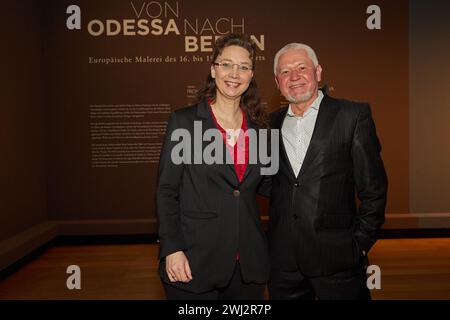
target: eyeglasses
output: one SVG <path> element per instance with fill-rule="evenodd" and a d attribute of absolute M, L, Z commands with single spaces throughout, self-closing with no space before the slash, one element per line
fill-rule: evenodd
<path fill-rule="evenodd" d="M 236 66 L 238 67 L 238 71 L 245 73 L 250 72 L 252 69 L 252 67 L 247 65 L 235 64 L 234 64 L 230 62 L 214 62 L 213 65 L 220 67 L 223 71 L 227 72 L 231 72 L 232 71 L 234 66 Z"/>
<path fill-rule="evenodd" d="M 293 68 L 287 68 L 281 69 L 278 73 L 278 77 L 286 78 L 291 76 L 292 72 L 297 72 L 301 74 L 307 73 L 310 69 L 309 67 L 303 64 L 301 64 Z"/>

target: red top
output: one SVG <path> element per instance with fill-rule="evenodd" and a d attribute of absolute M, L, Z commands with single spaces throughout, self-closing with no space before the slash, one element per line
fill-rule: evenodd
<path fill-rule="evenodd" d="M 239 182 L 242 182 L 244 175 L 249 159 L 248 146 L 249 148 L 249 139 L 247 133 L 247 122 L 245 113 L 241 110 L 243 117 L 241 128 L 236 142 L 233 147 L 227 143 L 226 134 L 226 130 L 221 127 L 217 120 L 210 106 L 210 110 L 217 128 L 218 128 L 221 133 L 228 150 L 233 160 L 234 164 L 235 171 Z"/>

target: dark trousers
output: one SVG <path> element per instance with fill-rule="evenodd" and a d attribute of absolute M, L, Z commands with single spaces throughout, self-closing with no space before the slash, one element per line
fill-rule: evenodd
<path fill-rule="evenodd" d="M 216 289 L 203 293 L 194 293 L 182 290 L 163 282 L 163 284 L 166 294 L 168 300 L 263 300 L 264 296 L 265 284 L 245 283 L 243 282 L 239 263 L 237 262 L 231 279 L 229 283 L 226 287 Z"/>
<path fill-rule="evenodd" d="M 302 274 L 298 269 L 290 271 L 272 269 L 269 284 L 269 293 L 270 299 L 279 300 L 312 300 L 316 299 L 323 300 L 371 300 L 370 292 L 366 283 L 367 279 L 366 268 L 363 264 L 361 267 L 347 270 L 332 275 L 319 277 L 308 277 Z"/>

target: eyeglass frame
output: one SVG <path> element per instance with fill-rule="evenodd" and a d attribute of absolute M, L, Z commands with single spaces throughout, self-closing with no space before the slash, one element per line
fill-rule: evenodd
<path fill-rule="evenodd" d="M 238 71 L 243 73 L 250 72 L 254 70 L 253 66 L 242 65 L 240 64 L 228 62 L 224 61 L 226 62 L 213 62 L 212 65 L 217 66 L 218 66 L 223 69 L 222 70 L 230 72 L 232 71 L 234 66 L 238 66 Z M 230 66 L 225 66 L 225 65 L 229 65 Z"/>
<path fill-rule="evenodd" d="M 291 76 L 292 72 L 296 72 L 302 74 L 306 73 L 312 68 L 302 63 L 301 63 L 297 65 L 297 66 L 289 68 L 284 68 L 279 71 L 276 75 L 278 77 L 283 78 L 287 78 Z"/>

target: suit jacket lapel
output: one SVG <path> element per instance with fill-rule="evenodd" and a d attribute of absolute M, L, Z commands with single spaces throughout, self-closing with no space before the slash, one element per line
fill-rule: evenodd
<path fill-rule="evenodd" d="M 307 172 L 308 168 L 313 162 L 321 149 L 325 146 L 328 140 L 329 133 L 330 133 L 334 123 L 337 109 L 332 103 L 331 99 L 325 94 L 321 103 L 315 125 L 312 137 L 308 148 L 305 157 L 303 164 L 299 173 L 299 177 L 303 176 Z"/>
<path fill-rule="evenodd" d="M 278 129 L 279 131 L 279 140 L 280 164 L 285 164 L 286 168 L 286 169 L 291 177 L 291 178 L 295 179 L 295 175 L 288 156 L 286 151 L 282 134 L 282 127 L 287 114 L 288 108 L 289 107 L 285 107 L 278 112 L 272 122 L 272 128 L 274 129 Z"/>

